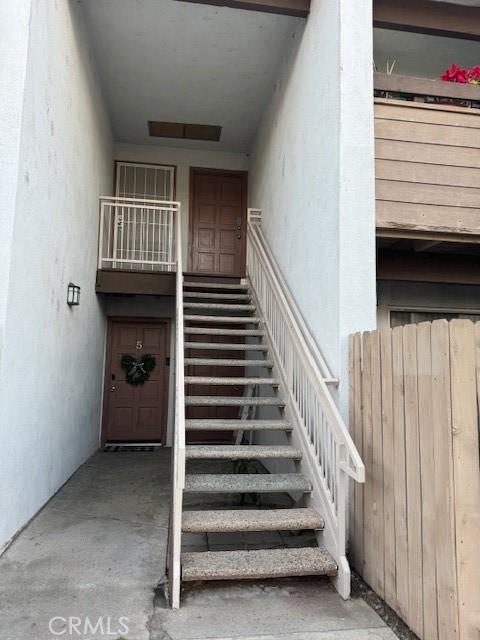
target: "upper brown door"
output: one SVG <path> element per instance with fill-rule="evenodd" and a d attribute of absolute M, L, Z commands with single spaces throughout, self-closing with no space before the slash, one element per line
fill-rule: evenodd
<path fill-rule="evenodd" d="M 191 200 L 192 198 L 190 225 L 190 272 L 241 277 L 245 275 L 246 218 L 247 173 L 242 172 L 229 172 L 213 170 L 192 169 L 191 176 Z"/>
<path fill-rule="evenodd" d="M 103 441 L 156 442 L 165 443 L 167 423 L 168 374 L 169 370 L 169 326 L 167 321 L 155 322 L 132 320 L 119 321 L 113 320 L 109 323 L 107 345 L 105 400 Z M 155 357 L 156 365 L 143 385 L 133 386 L 126 381 L 126 373 L 120 365 L 123 354 L 137 357 L 142 355 L 149 354 Z"/>

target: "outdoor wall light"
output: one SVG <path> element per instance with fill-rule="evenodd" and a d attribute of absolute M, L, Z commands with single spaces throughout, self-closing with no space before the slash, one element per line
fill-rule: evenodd
<path fill-rule="evenodd" d="M 69 282 L 67 290 L 67 304 L 70 306 L 78 306 L 80 302 L 80 286 L 70 283 Z"/>

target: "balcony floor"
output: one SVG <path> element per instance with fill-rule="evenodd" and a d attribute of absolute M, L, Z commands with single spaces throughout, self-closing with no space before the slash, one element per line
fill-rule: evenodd
<path fill-rule="evenodd" d="M 112 270 L 97 270 L 95 288 L 95 293 L 137 295 L 175 295 L 175 272 L 162 272 L 134 271 Z"/>

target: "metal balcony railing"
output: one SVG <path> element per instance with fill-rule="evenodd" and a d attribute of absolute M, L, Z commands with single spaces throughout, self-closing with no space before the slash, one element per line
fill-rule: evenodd
<path fill-rule="evenodd" d="M 100 201 L 100 219 L 98 265 L 98 269 L 116 269 L 138 271 L 176 271 L 176 231 L 175 216 L 179 214 L 180 206 L 179 202 L 132 198 L 102 197 Z"/>

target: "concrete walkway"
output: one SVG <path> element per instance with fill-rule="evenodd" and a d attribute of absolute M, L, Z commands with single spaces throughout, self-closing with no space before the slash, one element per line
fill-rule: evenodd
<path fill-rule="evenodd" d="M 154 640 L 394 640 L 395 636 L 370 607 L 361 600 L 341 601 L 327 580 L 296 580 L 280 582 L 222 583 L 189 586 L 184 591 L 182 609 L 174 612 L 166 608 L 162 597 L 154 592 L 155 587 L 164 572 L 168 519 L 169 487 L 169 451 L 114 453 L 97 453 L 75 475 L 28 526 L 0 559 L 0 640 L 53 640 L 57 638 Z"/>

